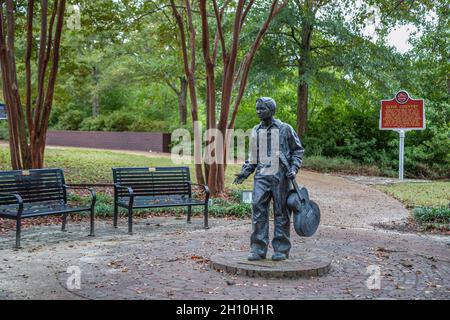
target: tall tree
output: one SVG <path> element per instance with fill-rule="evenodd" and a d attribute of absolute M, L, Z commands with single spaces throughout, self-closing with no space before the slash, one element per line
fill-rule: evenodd
<path fill-rule="evenodd" d="M 40 7 L 40 27 L 38 37 L 33 36 L 34 27 L 33 26 L 35 9 L 37 5 L 34 0 L 28 0 L 27 8 L 23 8 L 14 0 L 0 0 L 0 62 L 2 74 L 3 92 L 8 112 L 9 138 L 11 161 L 13 169 L 41 168 L 44 163 L 44 157 L 45 143 L 50 113 L 52 108 L 53 96 L 58 69 L 59 55 L 65 8 L 65 0 L 54 0 L 50 7 L 47 0 L 42 0 Z M 16 19 L 26 10 L 25 92 L 24 106 L 21 100 L 16 64 L 17 54 L 15 49 Z M 37 76 L 33 79 L 37 82 L 33 86 L 32 69 L 31 65 L 33 44 L 39 39 L 37 46 L 38 50 L 37 59 Z"/>
<path fill-rule="evenodd" d="M 221 195 L 224 191 L 224 186 L 227 152 L 227 143 L 230 137 L 229 133 L 234 127 L 238 110 L 248 82 L 248 77 L 254 57 L 261 44 L 262 40 L 275 16 L 285 7 L 288 1 L 273 0 L 268 8 L 268 12 L 259 27 L 255 37 L 247 48 L 240 45 L 243 34 L 243 28 L 252 9 L 257 10 L 265 9 L 264 3 L 260 2 L 240 0 L 231 8 L 229 0 L 222 1 L 220 7 L 217 0 L 210 1 L 198 0 L 198 6 L 202 43 L 201 49 L 206 75 L 206 91 L 205 95 L 206 115 L 206 129 L 217 129 L 223 139 L 216 135 L 208 137 L 207 146 L 211 149 L 211 153 L 207 152 L 203 172 L 200 164 L 196 163 L 196 173 L 198 182 L 207 181 L 213 195 Z M 195 82 L 196 65 L 195 44 L 196 30 L 194 24 L 192 5 L 189 0 L 182 1 L 181 9 L 171 0 L 170 3 L 180 31 L 180 37 L 186 76 L 189 84 L 193 121 L 198 121 L 198 106 Z M 186 23 L 183 17 L 185 12 L 189 36 L 186 38 Z M 213 38 L 210 33 L 210 29 L 215 30 Z M 218 70 L 221 70 L 220 79 L 217 79 Z M 233 12 L 235 17 L 225 17 Z M 210 20 L 214 21 L 214 27 L 210 26 Z M 219 47 L 221 59 L 218 59 Z M 189 51 L 187 44 L 187 38 L 189 42 Z M 200 132 L 193 132 L 198 136 Z M 197 150 L 198 146 L 193 146 Z"/>
<path fill-rule="evenodd" d="M 358 44 L 362 43 L 356 34 L 351 32 L 345 22 L 346 14 L 350 13 L 348 7 L 354 4 L 354 0 L 337 1 L 333 0 L 292 0 L 289 5 L 289 10 L 284 10 L 275 23 L 260 59 L 265 59 L 270 55 L 275 62 L 272 67 L 259 63 L 260 71 L 266 72 L 269 67 L 274 73 L 287 72 L 294 72 L 297 76 L 297 101 L 296 112 L 297 118 L 296 129 L 299 136 L 303 138 L 307 132 L 309 95 L 312 79 L 325 69 L 340 67 L 350 62 L 344 60 L 350 56 L 345 54 Z M 353 19 L 352 24 L 353 29 L 358 27 L 358 19 Z"/>

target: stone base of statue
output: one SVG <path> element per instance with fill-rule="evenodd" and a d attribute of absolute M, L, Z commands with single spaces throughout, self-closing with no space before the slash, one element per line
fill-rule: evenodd
<path fill-rule="evenodd" d="M 232 274 L 254 277 L 275 278 L 289 278 L 312 277 L 316 277 L 324 275 L 331 270 L 332 256 L 322 252 L 291 252 L 289 259 L 282 261 L 272 261 L 269 254 L 268 259 L 253 261 L 247 261 L 248 252 L 231 252 L 231 253 L 216 255 L 211 258 L 210 263 L 211 269 Z"/>

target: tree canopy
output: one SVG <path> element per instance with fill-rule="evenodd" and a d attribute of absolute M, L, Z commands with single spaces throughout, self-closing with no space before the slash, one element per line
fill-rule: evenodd
<path fill-rule="evenodd" d="M 230 126 L 247 130 L 257 122 L 254 110 L 256 97 L 272 96 L 279 106 L 276 116 L 292 125 L 300 134 L 308 156 L 342 156 L 366 164 L 373 164 L 392 172 L 398 164 L 398 135 L 394 132 L 378 130 L 379 106 L 381 99 L 390 99 L 400 89 L 407 90 L 414 98 L 425 98 L 427 130 L 410 132 L 406 136 L 406 169 L 409 175 L 429 177 L 448 177 L 450 170 L 450 31 L 448 2 L 444 0 L 361 0 L 290 0 L 272 18 L 249 64 L 243 64 L 270 12 L 272 1 L 255 0 L 237 1 L 218 0 L 212 1 L 67 0 L 59 54 L 59 65 L 54 89 L 50 88 L 52 102 L 48 118 L 49 129 L 127 131 L 170 131 L 181 126 L 193 130 L 191 106 L 194 98 L 189 93 L 189 78 L 184 67 L 179 25 L 173 9 L 177 10 L 186 29 L 187 52 L 195 58 L 196 68 L 194 89 L 196 93 L 197 117 L 208 128 L 224 129 Z M 15 61 L 19 91 L 15 101 L 20 101 L 26 118 L 26 105 L 38 106 L 42 76 L 48 86 L 49 76 L 39 72 L 42 20 L 40 1 L 35 1 L 31 43 L 27 41 L 27 10 L 31 1 L 0 1 L 4 16 L 3 25 L 7 31 L 7 3 L 12 3 L 15 20 Z M 408 40 L 409 50 L 401 52 L 390 44 L 393 30 L 406 26 L 411 28 Z M 4 138 L 12 133 L 11 129 L 26 131 L 18 145 L 30 143 L 32 123 L 25 121 L 23 128 L 9 128 L 5 122 L 0 122 L 0 136 Z M 236 14 L 240 9 L 245 18 L 239 26 L 239 36 L 233 48 L 233 33 Z M 0 101 L 11 105 L 11 87 L 5 87 L 3 77 Z M 227 65 L 227 53 L 236 53 L 235 65 Z M 51 21 L 54 2 L 50 1 L 46 24 Z M 196 34 L 192 44 L 197 49 L 192 53 L 189 42 L 190 31 Z M 80 17 L 79 29 L 75 20 L 77 11 Z M 227 78 L 227 66 L 235 76 Z M 190 4 L 190 23 L 186 4 Z M 242 77 L 244 69 L 249 74 Z M 285 1 L 277 1 L 277 7 Z"/>

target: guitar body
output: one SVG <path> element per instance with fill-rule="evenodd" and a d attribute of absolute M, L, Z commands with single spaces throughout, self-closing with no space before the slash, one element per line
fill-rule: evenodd
<path fill-rule="evenodd" d="M 318 205 L 313 201 L 309 199 L 309 195 L 307 189 L 303 187 L 299 189 L 295 182 L 295 189 L 290 192 L 287 199 L 287 205 L 290 211 L 292 212 L 294 228 L 296 232 L 299 236 L 305 237 L 309 237 L 313 235 L 317 230 L 320 223 L 320 209 Z"/>

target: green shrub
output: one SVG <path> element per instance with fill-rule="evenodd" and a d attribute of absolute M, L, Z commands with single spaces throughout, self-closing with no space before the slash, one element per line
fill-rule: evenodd
<path fill-rule="evenodd" d="M 0 120 L 0 140 L 8 140 L 9 138 L 8 125 L 6 120 Z"/>
<path fill-rule="evenodd" d="M 251 217 L 252 213 L 252 209 L 250 204 L 242 203 L 237 203 L 228 201 L 224 199 L 218 198 L 214 198 L 211 206 L 209 206 L 209 212 L 210 216 L 215 217 L 228 217 L 247 218 Z M 199 207 L 194 207 L 193 213 L 201 215 L 203 212 L 203 208 Z"/>
<path fill-rule="evenodd" d="M 436 208 L 428 207 L 421 207 L 413 209 L 413 215 L 415 219 L 420 225 L 420 230 L 424 231 L 429 230 L 436 229 L 444 231 L 450 231 L 450 207 L 440 207 Z"/>
<path fill-rule="evenodd" d="M 80 125 L 80 130 L 85 131 L 105 131 L 106 125 L 106 117 L 101 115 L 94 118 L 90 117 L 89 118 L 85 118 Z"/>
<path fill-rule="evenodd" d="M 348 158 L 340 157 L 309 156 L 304 158 L 302 167 L 308 169 L 321 172 L 339 172 L 349 174 L 356 174 L 376 176 L 383 175 L 393 176 L 396 173 L 388 169 L 381 169 L 375 165 L 361 164 Z"/>
<path fill-rule="evenodd" d="M 413 211 L 414 218 L 418 221 L 422 223 L 437 223 L 450 224 L 450 207 L 439 207 L 435 208 L 431 207 L 417 207 Z"/>
<path fill-rule="evenodd" d="M 212 205 L 209 206 L 209 215 L 212 217 L 231 217 L 246 218 L 251 217 L 252 212 L 251 205 L 237 202 L 238 201 L 230 201 L 220 198 L 214 198 L 212 201 Z M 102 193 L 97 193 L 97 199 L 95 208 L 96 212 L 96 216 L 105 217 L 113 217 L 113 197 Z M 155 214 L 168 214 L 183 215 L 187 213 L 186 208 L 182 207 L 168 207 L 166 208 L 158 208 L 142 210 L 134 210 L 134 215 L 141 215 L 150 213 Z M 81 196 L 77 194 L 70 194 L 69 201 L 85 205 L 89 205 L 91 200 L 90 196 Z M 193 216 L 202 216 L 204 208 L 201 206 L 194 206 L 192 212 Z M 119 210 L 119 214 L 123 216 L 127 214 L 125 210 Z"/>
<path fill-rule="evenodd" d="M 58 123 L 56 127 L 57 129 L 66 130 L 79 130 L 83 121 L 85 117 L 85 116 L 84 112 L 77 110 L 68 110 L 60 115 L 60 117 Z"/>
<path fill-rule="evenodd" d="M 117 111 L 113 113 L 110 116 L 105 119 L 105 127 L 106 131 L 129 131 L 133 125 L 135 123 L 136 119 L 130 112 L 124 111 Z"/>

